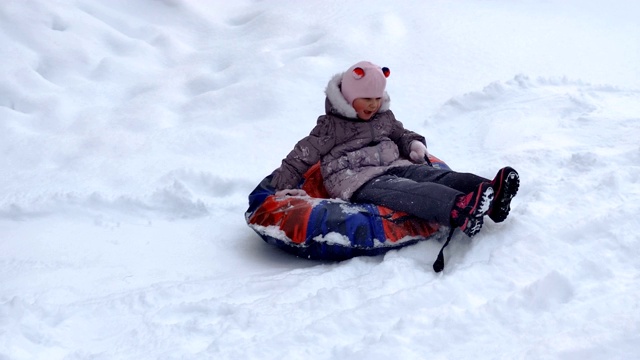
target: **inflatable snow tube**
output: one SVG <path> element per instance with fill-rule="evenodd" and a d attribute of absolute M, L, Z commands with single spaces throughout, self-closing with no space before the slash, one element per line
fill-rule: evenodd
<path fill-rule="evenodd" d="M 275 197 L 275 190 L 270 184 L 273 174 L 262 180 L 249 196 L 249 207 L 245 214 L 246 223 L 265 241 L 299 257 L 317 260 L 339 261 L 358 256 L 373 256 L 382 254 L 388 251 L 440 236 L 438 224 L 432 224 L 403 212 L 394 211 L 384 207 L 370 204 L 357 204 L 330 198 L 323 184 L 319 163 L 311 167 L 304 176 L 299 188 L 304 189 L 309 196 L 297 196 Z M 445 163 L 436 157 L 428 155 L 433 167 L 450 169 Z"/>

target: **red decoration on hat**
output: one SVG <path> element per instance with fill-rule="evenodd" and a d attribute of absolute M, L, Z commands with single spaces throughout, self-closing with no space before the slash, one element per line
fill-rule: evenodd
<path fill-rule="evenodd" d="M 390 69 L 387 67 L 382 67 L 382 69 L 381 69 L 385 77 L 388 78 L 390 74 Z"/>
<path fill-rule="evenodd" d="M 353 69 L 353 72 L 352 72 L 355 79 L 361 79 L 363 76 L 364 78 L 365 73 L 364 69 L 360 68 L 361 67 L 357 67 Z"/>

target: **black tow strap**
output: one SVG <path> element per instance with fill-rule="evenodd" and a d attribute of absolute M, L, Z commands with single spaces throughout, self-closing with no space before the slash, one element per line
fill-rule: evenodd
<path fill-rule="evenodd" d="M 433 268 L 436 273 L 441 272 L 444 268 L 444 257 L 443 253 L 445 248 L 446 248 L 449 243 L 456 228 L 452 226 L 449 232 L 449 234 L 447 238 L 438 255 L 437 260 L 433 263 Z"/>

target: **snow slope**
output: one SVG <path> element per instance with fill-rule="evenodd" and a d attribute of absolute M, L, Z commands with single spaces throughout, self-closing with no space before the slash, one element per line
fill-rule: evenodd
<path fill-rule="evenodd" d="M 640 6 L 631 1 L 513 1 L 501 0 L 346 2 L 143 0 L 5 0 L 0 3 L 0 175 L 0 359 L 501 359 L 634 359 L 640 357 L 640 234 L 640 70 Z M 326 264 L 294 258 L 266 244 L 243 223 L 248 194 L 312 127 L 324 108 L 323 90 L 331 76 L 363 58 L 391 68 L 388 90 L 396 116 L 410 129 L 426 135 L 430 151 L 456 169 L 492 177 L 497 169 L 508 164 L 519 170 L 523 182 L 507 222 L 487 225 L 472 241 L 458 233 L 446 251 L 446 271 L 437 275 L 430 269 L 441 244 L 429 241 L 381 256 Z"/>

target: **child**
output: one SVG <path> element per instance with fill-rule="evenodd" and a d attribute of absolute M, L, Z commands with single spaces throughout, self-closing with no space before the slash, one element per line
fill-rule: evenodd
<path fill-rule="evenodd" d="M 325 114 L 319 117 L 316 125 L 309 135 L 298 142 L 275 173 L 271 184 L 277 189 L 276 196 L 295 195 L 305 195 L 304 191 L 296 188 L 305 172 L 314 164 L 321 160 L 321 171 L 325 186 L 330 196 L 357 203 L 371 203 L 399 211 L 403 211 L 428 221 L 451 227 L 450 240 L 453 229 L 459 228 L 470 237 L 476 235 L 482 227 L 484 215 L 488 215 L 495 222 L 503 222 L 509 213 L 511 199 L 516 195 L 519 185 L 519 174 L 509 166 L 500 170 L 492 181 L 473 174 L 435 168 L 425 163 L 428 155 L 425 138 L 417 133 L 404 129 L 403 124 L 395 118 L 390 108 L 390 99 L 385 90 L 389 70 L 364 61 L 354 65 L 344 73 L 335 75 L 329 82 L 326 89 Z"/>

